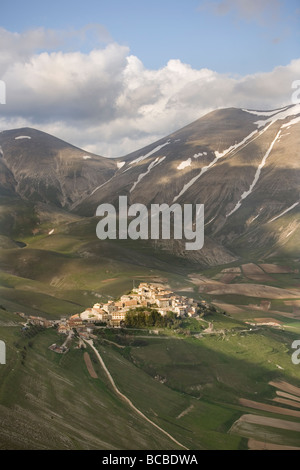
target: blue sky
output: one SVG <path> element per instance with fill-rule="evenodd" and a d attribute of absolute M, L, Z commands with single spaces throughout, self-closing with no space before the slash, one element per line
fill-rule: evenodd
<path fill-rule="evenodd" d="M 236 107 L 260 110 L 272 109 L 291 104 L 292 84 L 300 78 L 300 0 L 294 0 L 96 0 L 54 0 L 50 2 L 11 0 L 2 3 L 0 11 L 0 80 L 5 83 L 7 92 L 5 105 L 0 104 L 0 130 L 24 127 L 34 127 L 50 133 L 92 152 L 108 156 L 120 156 L 152 143 L 217 108 Z"/>
<path fill-rule="evenodd" d="M 131 53 L 140 58 L 146 67 L 156 69 L 162 67 L 171 59 L 178 59 L 197 68 L 207 67 L 218 72 L 243 74 L 269 70 L 278 65 L 285 65 L 298 54 L 300 43 L 300 0 L 281 1 L 277 0 L 231 1 L 179 0 L 84 0 L 67 0 L 44 2 L 37 0 L 10 0 L 1 6 L 1 27 L 13 32 L 22 32 L 40 27 L 56 30 L 66 31 L 79 30 L 90 24 L 101 25 L 103 29 L 103 42 L 110 40 L 129 47 Z M 86 41 L 69 43 L 65 47 L 71 49 L 77 48 L 86 51 L 100 44 L 101 40 L 95 40 L 95 36 L 91 35 Z M 252 3 L 252 8 L 246 5 Z"/>

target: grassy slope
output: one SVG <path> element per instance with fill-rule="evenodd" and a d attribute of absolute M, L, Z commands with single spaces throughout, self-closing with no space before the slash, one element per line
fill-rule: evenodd
<path fill-rule="evenodd" d="M 26 243 L 26 248 L 15 247 L 5 239 L 4 248 L 0 251 L 1 273 L 0 304 L 8 310 L 0 310 L 0 337 L 8 344 L 8 364 L 1 367 L 0 405 L 3 422 L 0 441 L 3 448 L 97 448 L 104 449 L 123 448 L 166 449 L 175 447 L 167 438 L 132 414 L 113 394 L 99 365 L 94 363 L 100 379 L 90 379 L 80 350 L 73 350 L 64 356 L 59 356 L 46 348 L 58 339 L 54 331 L 41 332 L 32 339 L 21 339 L 19 326 L 2 326 L 18 320 L 9 311 L 22 311 L 54 318 L 78 312 L 102 299 L 116 297 L 131 289 L 133 282 L 158 278 L 169 283 L 173 289 L 200 298 L 199 294 L 186 275 L 196 268 L 175 262 L 164 253 L 153 254 L 147 244 L 103 242 L 95 240 L 95 220 L 87 219 L 74 222 L 51 224 L 46 220 L 39 225 L 39 233 L 34 236 L 29 231 L 35 216 L 27 206 L 24 215 L 32 217 L 27 229 L 23 224 L 22 232 L 6 213 L 8 223 L 13 226 L 14 239 Z M 268 402 L 275 394 L 268 384 L 268 380 L 280 378 L 299 386 L 300 375 L 299 368 L 291 363 L 291 346 L 293 339 L 297 339 L 297 329 L 283 332 L 265 328 L 244 336 L 236 332 L 234 328 L 244 329 L 244 321 L 261 316 L 275 316 L 249 308 L 241 315 L 224 316 L 216 315 L 211 318 L 216 329 L 226 329 L 226 336 L 209 336 L 199 340 L 191 338 L 166 340 L 158 338 L 147 340 L 147 346 L 127 348 L 125 356 L 121 354 L 121 350 L 107 345 L 99 344 L 99 348 L 120 389 L 147 415 L 189 448 L 231 449 L 246 448 L 246 441 L 238 435 L 227 434 L 233 423 L 244 413 L 254 412 L 238 405 L 238 398 L 247 398 Z M 297 288 L 298 274 L 273 275 L 270 285 Z M 210 300 L 220 300 L 247 306 L 260 300 L 243 296 L 218 296 L 200 295 Z M 293 309 L 282 300 L 272 301 L 272 308 L 289 314 Z M 208 277 L 217 276 L 223 267 L 217 267 L 203 273 Z M 193 322 L 185 326 L 195 333 L 204 322 Z M 297 320 L 276 315 L 292 327 L 297 326 Z M 291 442 L 283 431 L 278 431 L 277 441 Z M 287 265 L 287 259 L 278 255 L 274 261 Z M 163 385 L 153 378 L 158 375 L 164 377 L 167 381 Z M 289 259 L 288 263 L 294 270 L 298 265 L 298 261 Z M 179 418 L 180 413 L 192 406 L 192 411 Z M 254 282 L 241 276 L 238 282 Z M 257 262 L 256 258 L 248 257 L 246 262 Z M 47 233 L 54 227 L 53 236 Z M 24 365 L 20 362 L 25 353 Z"/>
<path fill-rule="evenodd" d="M 89 350 L 98 379 L 92 379 L 88 374 L 83 358 L 83 351 L 71 349 L 66 355 L 59 355 L 47 349 L 50 344 L 61 341 L 54 330 L 43 331 L 32 337 L 24 337 L 20 332 L 20 327 L 1 328 L 1 336 L 7 344 L 7 364 L 0 367 L 0 402 L 2 425 L 0 429 L 0 448 L 7 449 L 177 449 L 176 445 L 159 431 L 139 417 L 113 393 L 107 379 L 96 360 L 91 350 Z M 238 448 L 243 444 L 243 440 L 236 436 L 222 434 L 237 415 L 235 410 L 211 403 L 201 403 L 190 395 L 161 384 L 119 353 L 118 349 L 97 344 L 99 349 L 120 390 L 126 394 L 141 411 L 190 449 L 213 448 Z M 179 414 L 192 405 L 193 409 L 192 417 L 176 419 Z"/>
<path fill-rule="evenodd" d="M 163 277 L 173 271 L 173 279 L 179 278 L 181 283 L 185 283 L 182 274 L 186 271 L 180 264 L 174 269 L 171 258 L 162 253 L 155 257 L 147 244 L 137 243 L 130 241 L 121 243 L 110 241 L 106 242 L 98 240 L 95 233 L 96 220 L 90 219 L 85 219 L 70 223 L 68 219 L 64 225 L 60 219 L 58 224 L 49 224 L 48 220 L 38 226 L 39 232 L 35 235 L 29 234 L 30 230 L 14 234 L 16 239 L 26 244 L 24 248 L 14 247 L 5 240 L 5 248 L 0 249 L 0 278 L 1 282 L 0 293 L 0 303 L 10 310 L 43 315 L 47 317 L 58 318 L 63 315 L 76 313 L 96 302 L 101 298 L 105 300 L 112 297 L 117 297 L 132 288 L 133 282 L 137 283 L 147 278 Z M 49 230 L 54 228 L 54 233 L 49 236 Z"/>
<path fill-rule="evenodd" d="M 96 344 L 119 389 L 145 414 L 190 449 L 233 449 L 246 448 L 246 441 L 238 435 L 228 433 L 234 422 L 249 409 L 243 407 L 237 402 L 240 397 L 269 403 L 275 395 L 274 389 L 268 385 L 268 381 L 282 379 L 299 386 L 299 372 L 290 360 L 289 342 L 295 337 L 287 332 L 265 330 L 262 334 L 256 332 L 245 334 L 229 319 L 219 317 L 219 326 L 228 327 L 225 339 L 218 336 L 207 336 L 201 339 L 180 336 L 144 337 L 143 342 L 132 343 L 127 336 L 127 347 L 120 349 L 100 339 Z M 113 392 L 93 353 L 89 350 L 98 379 L 92 379 L 89 375 L 83 360 L 83 351 L 71 349 L 64 357 L 49 350 L 48 346 L 54 342 L 62 343 L 62 339 L 52 330 L 43 331 L 31 337 L 22 336 L 19 326 L 1 327 L 1 337 L 7 344 L 7 365 L 1 367 L 0 405 L 3 424 L 0 431 L 1 448 L 70 449 L 173 449 L 177 446 L 133 413 Z M 291 443 L 287 432 L 277 430 L 279 442 Z M 16 317 L 5 311 L 1 316 L 5 322 L 16 322 Z M 109 338 L 115 342 L 121 341 L 113 332 Z M 198 332 L 202 329 L 199 321 Z"/>
<path fill-rule="evenodd" d="M 230 441 L 228 432 L 235 421 L 245 413 L 257 413 L 267 416 L 271 414 L 242 407 L 239 403 L 239 398 L 244 398 L 268 404 L 276 404 L 271 400 L 276 396 L 275 389 L 267 383 L 272 380 L 283 380 L 295 385 L 300 386 L 299 368 L 291 362 L 291 343 L 298 336 L 292 333 L 269 329 L 258 331 L 245 331 L 233 324 L 232 319 L 223 317 L 223 321 L 219 319 L 219 325 L 226 329 L 226 335 L 208 335 L 199 339 L 192 337 L 144 337 L 143 342 L 138 345 L 128 345 L 126 350 L 112 347 L 105 343 L 99 346 L 105 361 L 121 390 L 126 394 L 142 409 L 154 417 L 154 402 L 159 412 L 159 418 L 164 419 L 179 439 L 180 433 L 188 438 L 189 445 L 193 447 L 193 434 L 203 447 L 209 449 L 243 448 L 245 441 Z M 174 403 L 166 403 L 162 392 L 159 397 L 159 403 L 156 404 L 149 379 L 145 388 L 153 398 L 150 406 L 147 394 L 133 382 L 128 380 L 128 360 L 136 367 L 142 370 L 155 380 L 162 380 L 161 388 L 163 392 L 168 388 L 181 394 L 185 399 L 185 405 L 180 408 Z M 299 437 L 283 430 L 269 429 L 273 442 L 278 444 L 295 445 Z M 274 416 L 300 422 L 297 418 Z M 257 431 L 257 437 L 261 436 L 261 427 Z M 178 418 L 183 411 L 189 409 L 187 413 Z M 176 423 L 181 425 L 183 430 L 177 428 Z M 199 323 L 198 331 L 202 331 Z"/>
<path fill-rule="evenodd" d="M 63 356 L 49 350 L 48 346 L 58 340 L 55 331 L 48 330 L 38 334 L 33 338 L 20 338 L 19 328 L 7 328 L 0 332 L 8 346 L 6 366 L 0 366 L 1 382 L 0 388 L 2 425 L 0 431 L 0 448 L 6 449 L 151 449 L 177 448 L 171 441 L 160 432 L 136 415 L 121 401 L 114 395 L 103 372 L 95 360 L 94 367 L 98 374 L 98 379 L 92 379 L 89 375 L 83 359 L 83 350 L 73 350 Z M 178 394 L 169 391 L 169 398 Z M 21 364 L 25 353 L 25 358 Z M 29 345 L 30 340 L 33 344 Z"/>

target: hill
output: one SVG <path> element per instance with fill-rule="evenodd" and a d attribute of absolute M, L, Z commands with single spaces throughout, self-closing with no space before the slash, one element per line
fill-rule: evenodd
<path fill-rule="evenodd" d="M 2 194 L 7 195 L 15 194 L 26 200 L 34 202 L 42 202 L 60 207 L 67 208 L 107 180 L 113 175 L 117 164 L 112 160 L 92 154 L 65 142 L 44 132 L 29 128 L 13 129 L 0 132 L 0 159 L 1 173 L 0 190 Z"/>

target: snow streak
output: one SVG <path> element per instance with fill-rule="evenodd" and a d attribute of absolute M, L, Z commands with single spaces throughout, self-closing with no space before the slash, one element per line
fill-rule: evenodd
<path fill-rule="evenodd" d="M 149 174 L 152 169 L 163 161 L 166 157 L 165 156 L 161 158 L 157 157 L 154 161 L 152 161 L 148 167 L 146 172 L 140 174 L 137 180 L 133 185 L 130 190 L 130 192 L 132 192 L 140 181 L 148 174 Z"/>
<path fill-rule="evenodd" d="M 286 213 L 293 209 L 295 207 L 299 204 L 299 201 L 295 203 L 291 206 L 282 212 L 277 216 L 276 216 L 269 221 L 267 222 L 269 223 L 277 219 L 282 216 Z"/>
<path fill-rule="evenodd" d="M 286 107 L 277 109 L 276 110 L 268 111 L 253 111 L 255 110 L 242 109 L 242 111 L 255 115 L 262 116 L 272 116 L 279 113 L 280 112 L 285 110 L 289 107 L 287 105 Z"/>
<path fill-rule="evenodd" d="M 288 118 L 286 117 L 295 116 L 300 113 L 300 104 L 296 105 L 292 106 L 272 116 L 265 120 L 260 120 L 255 122 L 255 124 L 259 127 L 263 126 L 270 122 L 274 122 L 278 120 L 282 120 Z"/>
<path fill-rule="evenodd" d="M 167 142 L 163 144 L 158 146 L 151 151 L 145 155 L 141 156 L 129 163 L 131 165 L 139 162 L 145 159 L 158 151 L 167 145 L 171 144 L 170 143 L 170 141 L 167 141 Z"/>
<path fill-rule="evenodd" d="M 260 133 L 256 130 L 251 133 L 247 136 L 240 142 L 236 144 L 233 145 L 221 153 L 217 151 L 215 152 L 215 156 L 214 160 L 210 162 L 210 164 L 202 168 L 199 174 L 192 178 L 189 182 L 184 185 L 182 189 L 178 195 L 174 197 L 173 202 L 174 202 L 181 196 L 185 193 L 187 189 L 193 185 L 203 174 L 213 166 L 214 166 L 217 161 L 221 158 L 234 151 L 235 150 L 239 149 L 242 145 L 248 145 L 249 141 L 254 135 L 258 133 L 257 137 L 262 134 L 261 133 L 265 131 L 267 129 L 265 129 Z"/>
<path fill-rule="evenodd" d="M 280 129 L 268 149 L 256 171 L 253 181 L 250 186 L 248 191 L 246 191 L 242 194 L 240 199 L 234 208 L 230 213 L 225 216 L 228 217 L 233 214 L 236 210 L 238 210 L 241 205 L 242 201 L 250 195 L 259 178 L 261 171 L 265 164 L 267 159 L 271 152 L 275 143 L 278 139 L 281 133 Z"/>

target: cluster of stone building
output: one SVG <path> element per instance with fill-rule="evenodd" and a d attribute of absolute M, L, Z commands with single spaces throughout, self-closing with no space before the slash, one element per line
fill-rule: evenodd
<path fill-rule="evenodd" d="M 65 317 L 58 320 L 49 320 L 39 316 L 28 316 L 20 312 L 15 312 L 26 320 L 23 330 L 27 328 L 29 324 L 33 324 L 45 327 L 45 328 L 56 327 L 58 332 L 71 336 L 73 336 L 75 329 L 80 338 L 93 338 L 94 330 L 97 324 L 101 323 L 110 327 L 120 327 L 125 320 L 126 314 L 130 309 L 134 309 L 140 307 L 146 307 L 157 310 L 163 316 L 171 311 L 178 316 L 196 316 L 199 310 L 199 303 L 192 298 L 184 296 L 178 295 L 162 286 L 148 283 L 140 283 L 138 287 L 133 289 L 129 294 L 122 295 L 118 301 L 109 301 L 105 303 L 96 303 L 92 308 L 88 308 L 81 313 L 70 316 L 69 318 Z M 50 347 L 57 352 L 66 352 L 62 350 L 58 350 L 56 344 Z M 206 307 L 206 302 L 201 300 L 201 308 Z"/>
<path fill-rule="evenodd" d="M 167 289 L 161 286 L 145 283 L 141 283 L 138 288 L 134 288 L 128 295 L 122 295 L 118 301 L 109 301 L 106 303 L 96 303 L 92 308 L 88 308 L 80 314 L 73 315 L 67 320 L 61 321 L 58 327 L 58 331 L 62 333 L 67 333 L 70 329 L 75 328 L 80 331 L 81 328 L 92 330 L 94 323 L 102 322 L 110 326 L 120 326 L 125 319 L 126 314 L 128 310 L 140 307 L 149 307 L 155 309 L 163 316 L 169 312 L 173 312 L 179 316 L 193 316 L 197 314 L 198 308 L 198 304 L 194 299 L 178 295 Z M 85 325 L 90 324 L 90 328 Z M 89 334 L 92 332 L 85 331 Z"/>
<path fill-rule="evenodd" d="M 29 324 L 36 325 L 46 328 L 49 328 L 54 326 L 59 321 L 55 320 L 49 320 L 43 317 L 30 315 L 30 316 L 25 315 L 23 312 L 14 312 L 18 315 L 25 320 L 24 327 L 25 330 Z"/>

